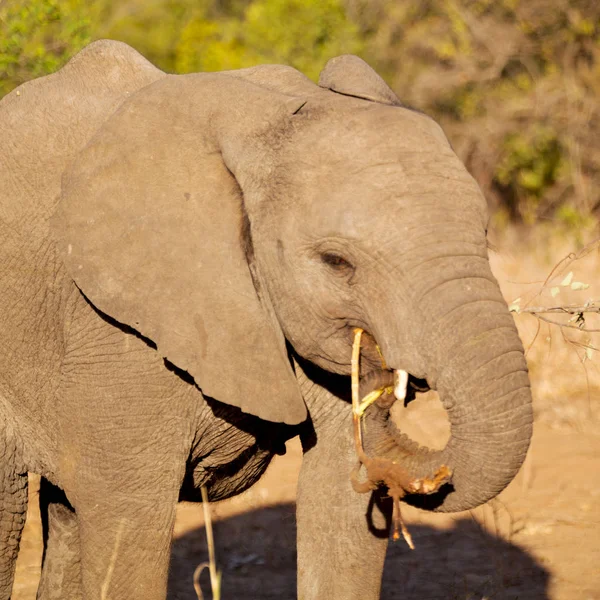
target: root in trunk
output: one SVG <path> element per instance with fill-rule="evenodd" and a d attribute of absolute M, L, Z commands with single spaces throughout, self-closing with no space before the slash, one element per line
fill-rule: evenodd
<path fill-rule="evenodd" d="M 390 385 L 390 376 L 394 375 L 385 369 L 385 362 L 383 366 L 380 387 L 368 393 L 361 400 L 359 375 L 362 329 L 356 329 L 353 346 L 351 363 L 352 373 L 352 399 L 354 439 L 358 462 L 351 474 L 351 480 L 354 490 L 358 493 L 366 493 L 385 485 L 393 502 L 393 541 L 399 539 L 401 533 L 410 548 L 414 549 L 413 541 L 402 519 L 399 500 L 407 494 L 430 494 L 439 490 L 440 486 L 450 480 L 452 472 L 446 465 L 441 465 L 431 477 L 413 478 L 398 462 L 382 457 L 370 457 L 365 453 L 362 440 L 361 418 L 367 408 L 375 403 L 382 409 L 387 410 L 396 399 L 393 392 L 398 389 L 398 382 Z M 359 477 L 361 465 L 366 468 L 366 479 L 360 482 Z M 400 383 L 406 390 L 406 375 Z"/>

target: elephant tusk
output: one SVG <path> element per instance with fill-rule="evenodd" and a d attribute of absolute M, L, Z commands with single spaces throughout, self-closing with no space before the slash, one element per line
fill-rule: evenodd
<path fill-rule="evenodd" d="M 404 401 L 406 397 L 408 380 L 408 375 L 407 371 L 401 370 L 395 370 L 394 377 L 395 381 L 394 390 L 394 395 L 399 401 Z"/>

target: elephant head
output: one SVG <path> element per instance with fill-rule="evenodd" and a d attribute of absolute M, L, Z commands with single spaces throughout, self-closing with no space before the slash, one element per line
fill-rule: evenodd
<path fill-rule="evenodd" d="M 64 178 L 62 201 L 52 223 L 68 270 L 86 297 L 101 311 L 150 339 L 168 361 L 191 375 L 203 393 L 269 420 L 296 424 L 307 414 L 286 351 L 285 340 L 301 358 L 333 373 L 349 374 L 352 330 L 360 326 L 377 343 L 389 368 L 404 370 L 438 391 L 451 421 L 451 437 L 444 451 L 434 453 L 399 440 L 407 467 L 415 476 L 430 473 L 443 462 L 454 470 L 454 492 L 441 501 L 440 510 L 461 510 L 477 505 L 498 493 L 513 477 L 524 459 L 531 433 L 530 393 L 522 345 L 488 262 L 486 240 L 486 206 L 480 190 L 452 150 L 440 127 L 424 114 L 404 107 L 380 78 L 357 57 L 341 57 L 328 63 L 317 87 L 291 68 L 267 67 L 227 73 L 168 76 L 134 94 L 101 129 Z M 380 357 L 373 350 L 364 361 L 377 367 Z"/>

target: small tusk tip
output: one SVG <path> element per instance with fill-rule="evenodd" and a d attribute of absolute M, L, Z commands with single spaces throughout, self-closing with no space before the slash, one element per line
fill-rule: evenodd
<path fill-rule="evenodd" d="M 394 395 L 397 399 L 402 401 L 406 398 L 408 379 L 408 373 L 403 370 L 395 370 L 394 378 L 395 380 L 394 391 Z"/>

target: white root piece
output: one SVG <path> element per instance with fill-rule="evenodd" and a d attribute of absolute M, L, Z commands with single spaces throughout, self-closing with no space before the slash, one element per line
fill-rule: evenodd
<path fill-rule="evenodd" d="M 361 401 L 357 410 L 357 415 L 362 416 L 365 411 L 369 406 L 375 402 L 386 392 L 386 388 L 382 388 L 373 391 L 366 395 Z"/>
<path fill-rule="evenodd" d="M 408 380 L 408 375 L 407 371 L 401 370 L 395 370 L 394 375 L 395 382 L 394 391 L 394 395 L 399 401 L 404 401 L 406 397 Z"/>

